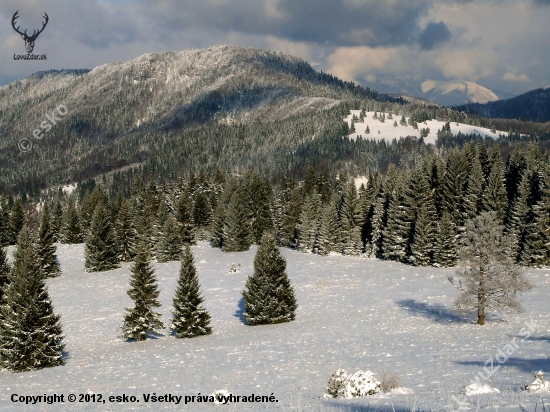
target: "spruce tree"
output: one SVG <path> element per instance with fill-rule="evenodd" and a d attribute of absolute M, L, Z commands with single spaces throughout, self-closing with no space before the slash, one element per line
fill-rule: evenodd
<path fill-rule="evenodd" d="M 383 258 L 403 262 L 407 262 L 407 255 L 408 245 L 411 223 L 408 218 L 407 211 L 404 206 L 404 201 L 399 189 L 394 189 L 390 197 L 387 215 L 387 224 L 383 232 L 383 238 L 382 242 L 383 250 Z"/>
<path fill-rule="evenodd" d="M 113 226 L 105 204 L 101 203 L 96 206 L 92 220 L 89 234 L 86 240 L 85 251 L 85 268 L 86 272 L 104 271 L 120 267 L 120 260 Z"/>
<path fill-rule="evenodd" d="M 327 255 L 332 252 L 341 252 L 342 249 L 340 231 L 340 226 L 338 216 L 338 208 L 339 196 L 334 194 L 330 202 L 322 207 L 321 216 L 319 224 L 319 229 L 315 240 L 314 253 L 322 255 Z"/>
<path fill-rule="evenodd" d="M 505 178 L 507 193 L 508 205 L 513 205 L 514 202 L 519 193 L 522 177 L 527 167 L 525 156 L 522 150 L 518 147 L 516 147 L 509 157 L 506 164 Z"/>
<path fill-rule="evenodd" d="M 297 304 L 293 289 L 286 271 L 286 262 L 276 245 L 275 238 L 272 234 L 265 233 L 254 260 L 254 274 L 248 277 L 246 284 L 247 290 L 242 292 L 246 311 L 244 316 L 249 325 L 273 324 L 294 321 Z"/>
<path fill-rule="evenodd" d="M 17 240 L 19 233 L 22 229 L 25 224 L 25 217 L 21 201 L 18 197 L 15 201 L 11 211 L 10 222 L 10 244 L 15 244 Z"/>
<path fill-rule="evenodd" d="M 523 265 L 537 267 L 549 266 L 550 262 L 550 176 L 546 175 L 539 185 L 540 198 L 536 204 L 532 207 L 532 217 L 526 226 L 524 240 L 520 254 L 520 261 Z"/>
<path fill-rule="evenodd" d="M 499 150 L 493 151 L 491 168 L 488 181 L 482 197 L 482 204 L 483 210 L 488 212 L 492 211 L 496 212 L 497 218 L 501 224 L 504 220 L 507 206 L 507 195 L 504 183 L 504 172 Z"/>
<path fill-rule="evenodd" d="M 0 312 L 0 364 L 3 368 L 16 372 L 26 371 L 61 365 L 65 362 L 62 356 L 64 347 L 60 317 L 54 313 L 36 251 L 36 241 L 30 229 L 24 227 L 20 232 L 14 257 L 13 268 L 9 273 L 7 282 L 3 290 L 4 294 Z"/>
<path fill-rule="evenodd" d="M 303 203 L 299 187 L 293 187 L 287 202 L 283 202 L 283 215 L 281 239 L 281 245 L 288 247 L 296 247 L 298 236 L 298 226 L 300 217 L 302 210 Z"/>
<path fill-rule="evenodd" d="M 10 270 L 10 266 L 8 262 L 6 252 L 2 246 L 0 246 L 0 308 L 3 303 L 3 291 L 7 284 Z"/>
<path fill-rule="evenodd" d="M 361 228 L 363 225 L 361 218 L 361 207 L 354 180 L 352 179 L 344 186 L 341 203 L 339 209 L 339 219 L 341 223 L 342 245 L 342 253 L 345 255 L 360 255 L 363 251 L 363 246 L 361 236 Z"/>
<path fill-rule="evenodd" d="M 484 180 L 483 171 L 478 156 L 475 154 L 472 160 L 467 180 L 464 199 L 462 206 L 462 220 L 465 221 L 473 218 L 478 215 L 481 209 L 484 185 Z"/>
<path fill-rule="evenodd" d="M 150 263 L 150 251 L 147 243 L 142 242 L 139 247 L 137 256 L 131 269 L 130 288 L 127 292 L 134 303 L 134 307 L 125 309 L 126 313 L 124 319 L 122 330 L 123 337 L 128 340 L 144 341 L 150 335 L 159 335 L 164 326 L 160 319 L 161 314 L 154 310 L 162 305 L 158 302 L 159 291 L 155 272 Z"/>
<path fill-rule="evenodd" d="M 201 228 L 205 228 L 209 226 L 211 222 L 212 214 L 212 209 L 210 201 L 207 195 L 203 192 L 199 192 L 195 198 L 193 209 L 193 219 L 195 226 Z"/>
<path fill-rule="evenodd" d="M 160 243 L 164 237 L 164 226 L 170 214 L 168 207 L 164 199 L 161 199 L 159 203 L 157 214 L 156 218 L 152 226 L 150 241 L 152 256 L 158 258 L 158 248 L 160 247 Z M 178 256 L 179 259 L 179 253 Z"/>
<path fill-rule="evenodd" d="M 11 242 L 10 217 L 10 211 L 6 200 L 3 194 L 0 198 L 0 247 L 8 246 Z"/>
<path fill-rule="evenodd" d="M 462 218 L 460 207 L 463 202 L 465 194 L 465 188 L 467 179 L 468 166 L 466 156 L 457 149 L 452 149 L 449 153 L 445 173 L 442 178 L 441 189 L 441 207 L 443 211 L 448 213 L 452 219 L 453 223 L 456 227 L 462 226 L 464 222 Z"/>
<path fill-rule="evenodd" d="M 196 236 L 192 213 L 193 213 L 193 203 L 189 193 L 186 191 L 184 191 L 179 198 L 176 203 L 176 219 L 179 224 L 180 228 L 180 236 L 183 244 L 196 244 Z"/>
<path fill-rule="evenodd" d="M 298 249 L 303 252 L 310 252 L 314 250 L 316 236 L 318 230 L 321 207 L 320 197 L 315 190 L 310 196 L 307 196 L 302 209 L 302 213 L 300 218 L 298 242 Z"/>
<path fill-rule="evenodd" d="M 54 233 L 52 229 L 50 211 L 48 203 L 45 203 L 42 213 L 41 222 L 39 230 L 38 243 L 38 257 L 41 269 L 45 278 L 52 278 L 60 275 L 61 271 L 58 259 L 56 255 L 56 247 L 54 244 Z"/>
<path fill-rule="evenodd" d="M 58 199 L 55 204 L 52 215 L 51 224 L 54 243 L 60 241 L 60 234 L 62 229 L 63 221 L 63 210 L 62 205 L 60 200 Z"/>
<path fill-rule="evenodd" d="M 375 200 L 373 213 L 370 224 L 371 228 L 371 234 L 366 247 L 366 255 L 371 258 L 377 258 L 381 257 L 382 246 L 383 244 L 384 220 L 386 212 L 385 204 L 386 200 L 383 191 L 381 191 Z"/>
<path fill-rule="evenodd" d="M 156 255 L 158 262 L 167 262 L 177 260 L 180 258 L 182 249 L 182 240 L 180 236 L 180 231 L 176 219 L 171 215 L 169 215 L 164 224 L 161 234 L 161 238 L 156 249 Z"/>
<path fill-rule="evenodd" d="M 237 190 L 232 196 L 225 215 L 223 242 L 223 251 L 228 252 L 245 251 L 249 249 L 252 243 L 252 236 L 250 232 L 249 217 L 249 213 L 244 203 L 243 203 L 240 191 Z"/>
<path fill-rule="evenodd" d="M 181 257 L 181 264 L 177 288 L 173 300 L 173 317 L 171 329 L 178 338 L 187 338 L 209 334 L 213 331 L 209 325 L 210 321 L 210 315 L 206 309 L 200 305 L 205 301 L 200 292 L 200 285 L 192 254 L 189 245 L 186 245 Z"/>
<path fill-rule="evenodd" d="M 61 235 L 61 239 L 63 243 L 72 244 L 81 243 L 83 240 L 82 230 L 80 225 L 80 221 L 76 207 L 74 197 L 70 197 L 68 203 L 67 209 L 64 216 L 63 223 L 63 227 Z"/>
<path fill-rule="evenodd" d="M 505 231 L 511 240 L 512 248 L 512 253 L 515 260 L 518 261 L 525 247 L 525 238 L 527 231 L 527 227 L 532 214 L 532 208 L 529 207 L 529 201 L 531 194 L 531 190 L 528 171 L 524 171 L 519 187 L 517 195 L 514 196 L 514 200 L 509 210 Z"/>
<path fill-rule="evenodd" d="M 411 250 L 412 254 L 410 258 L 411 262 L 416 266 L 429 266 L 431 263 L 431 256 L 433 251 L 435 232 L 434 234 L 433 221 L 429 214 L 427 205 L 422 205 L 418 214 L 414 228 L 413 240 L 411 246 Z"/>
<path fill-rule="evenodd" d="M 453 222 L 451 216 L 446 212 L 438 223 L 438 227 L 434 250 L 434 265 L 440 267 L 451 267 L 455 265 L 458 257 L 457 254 L 456 227 Z"/>
<path fill-rule="evenodd" d="M 272 187 L 268 180 L 263 178 L 256 172 L 247 172 L 243 177 L 240 192 L 243 198 L 243 202 L 249 212 L 249 225 L 253 243 L 259 243 L 264 232 L 273 230 L 273 223 L 270 208 L 274 195 Z"/>
<path fill-rule="evenodd" d="M 127 200 L 123 200 L 120 206 L 118 214 L 118 218 L 115 226 L 117 246 L 117 252 L 118 250 L 120 260 L 126 262 L 131 261 L 137 253 L 137 248 L 138 236 L 134 224 L 134 220 L 132 217 L 130 207 Z"/>
<path fill-rule="evenodd" d="M 223 246 L 224 221 L 225 219 L 225 206 L 222 202 L 218 202 L 214 214 L 212 223 L 211 246 L 217 248 L 222 248 Z"/>

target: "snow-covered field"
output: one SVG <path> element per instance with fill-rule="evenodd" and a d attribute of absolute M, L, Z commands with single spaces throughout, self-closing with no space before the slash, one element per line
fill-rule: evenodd
<path fill-rule="evenodd" d="M 430 134 L 423 140 L 427 143 L 435 144 L 437 137 L 437 131 L 443 127 L 446 123 L 435 120 L 429 120 L 423 123 L 418 123 L 418 131 L 409 125 L 405 126 L 400 125 L 401 116 L 393 114 L 393 119 L 388 119 L 388 113 L 385 113 L 386 121 L 383 123 L 378 120 L 373 118 L 374 112 L 367 112 L 363 123 L 355 123 L 356 132 L 349 135 L 350 140 L 354 140 L 360 135 L 365 139 L 384 139 L 390 142 L 394 139 L 399 139 L 400 137 L 413 136 L 420 137 L 420 130 L 426 128 L 430 128 Z M 507 134 L 507 132 L 498 131 L 494 134 L 488 129 L 482 127 L 459 123 L 450 123 L 451 132 L 455 135 L 461 132 L 464 134 L 472 134 L 476 133 L 485 138 L 487 136 L 497 139 L 499 134 Z M 359 118 L 360 110 L 352 110 L 349 116 L 344 119 L 351 127 L 351 121 L 354 114 Z M 393 127 L 394 121 L 397 121 L 398 127 Z M 366 134 L 367 125 L 370 130 L 370 134 Z M 379 111 L 378 115 L 382 115 Z M 407 121 L 410 119 L 406 117 Z"/>
<path fill-rule="evenodd" d="M 541 369 L 550 376 L 550 270 L 527 270 L 528 277 L 537 287 L 524 298 L 525 313 L 502 318 L 493 317 L 482 327 L 473 323 L 474 317 L 462 318 L 451 312 L 452 302 L 458 293 L 446 279 L 453 269 L 417 268 L 391 262 L 339 256 L 322 257 L 282 248 L 299 304 L 296 321 L 286 324 L 250 327 L 243 323 L 241 292 L 252 267 L 256 247 L 241 253 L 225 253 L 201 243 L 193 248 L 206 306 L 212 316 L 213 335 L 189 339 L 176 339 L 169 335 L 139 343 L 128 343 L 117 337 L 124 309 L 132 304 L 126 293 L 129 277 L 128 263 L 118 270 L 96 273 L 84 273 L 83 245 L 57 245 L 63 276 L 47 281 L 56 312 L 61 313 L 66 341 L 67 362 L 65 366 L 25 373 L 0 372 L 0 411 L 117 410 L 267 410 L 300 411 L 304 410 L 389 411 L 415 407 L 425 410 L 454 410 L 463 401 L 462 410 L 518 411 L 520 402 L 528 411 L 535 411 L 535 403 L 550 399 L 550 394 L 527 394 L 519 386 L 533 382 L 533 372 Z M 340 368 L 350 372 L 371 370 L 379 376 L 383 369 L 396 370 L 405 389 L 354 400 L 321 399 L 330 375 Z M 145 403 L 142 394 L 190 396 L 206 395 L 223 388 L 236 395 L 274 395 L 278 402 L 269 404 L 232 404 L 228 405 Z M 93 394 L 137 396 L 139 403 L 65 404 L 27 406 L 10 402 L 11 395 L 55 394 Z M 466 396 L 459 394 L 483 369 L 486 360 L 499 354 L 514 337 L 518 347 L 499 368 L 488 380 L 479 382 L 499 390 L 480 395 Z M 155 264 L 160 285 L 163 321 L 169 323 L 172 296 L 179 270 L 179 262 Z M 523 342 L 518 335 L 527 322 L 535 331 Z M 241 264 L 239 273 L 228 273 L 232 264 Z"/>

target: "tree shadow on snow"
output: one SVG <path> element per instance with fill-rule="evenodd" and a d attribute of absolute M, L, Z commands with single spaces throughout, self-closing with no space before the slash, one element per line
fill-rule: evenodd
<path fill-rule="evenodd" d="M 244 316 L 245 311 L 246 313 L 244 298 L 241 298 L 238 303 L 238 307 L 234 315 L 236 317 L 238 317 L 243 324 L 248 325 Z"/>
<path fill-rule="evenodd" d="M 408 299 L 395 302 L 414 316 L 421 316 L 429 319 L 437 323 L 445 324 L 454 323 L 460 323 L 468 321 L 462 317 L 457 315 L 453 310 L 449 309 L 443 305 L 439 304 L 432 305 L 414 300 L 415 299 Z"/>
<path fill-rule="evenodd" d="M 504 352 L 501 352 L 496 351 L 494 355 L 492 355 L 493 365 L 493 369 L 500 365 L 514 368 L 522 372 L 531 373 L 541 370 L 545 372 L 550 372 L 550 358 L 546 358 L 530 359 L 511 357 L 507 359 L 500 354 Z M 483 367 L 491 368 L 490 362 L 487 364 L 484 363 L 490 358 L 481 361 L 455 361 L 456 364 Z M 502 359 L 502 363 L 498 362 Z"/>
<path fill-rule="evenodd" d="M 546 336 L 531 336 L 527 338 L 525 338 L 525 340 L 530 341 L 545 341 L 549 343 L 550 343 L 550 335 Z"/>
<path fill-rule="evenodd" d="M 353 400 L 349 401 L 343 400 L 342 401 L 336 400 L 331 400 L 327 402 L 323 402 L 323 406 L 324 406 L 326 410 L 331 411 L 332 410 L 340 412 L 407 412 L 411 412 L 411 408 L 398 407 L 397 405 L 392 406 L 362 405 L 356 404 Z M 415 412 L 421 412 L 420 410 L 415 408 Z"/>

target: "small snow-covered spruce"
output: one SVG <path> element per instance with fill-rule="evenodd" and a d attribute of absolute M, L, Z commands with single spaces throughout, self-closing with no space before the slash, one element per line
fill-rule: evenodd
<path fill-rule="evenodd" d="M 485 310 L 492 309 L 500 313 L 505 312 L 519 312 L 523 309 L 516 297 L 517 292 L 526 292 L 533 287 L 524 275 L 520 267 L 516 265 L 513 256 L 513 243 L 511 239 L 503 234 L 503 226 L 499 224 L 496 211 L 491 212 L 484 212 L 475 218 L 466 222 L 465 231 L 461 239 L 458 252 L 460 269 L 456 272 L 460 279 L 449 276 L 449 281 L 462 292 L 455 302 L 456 308 L 461 309 L 478 310 L 478 325 L 485 325 Z"/>
<path fill-rule="evenodd" d="M 36 240 L 29 227 L 24 227 L 19 233 L 12 270 L 9 272 L 7 281 L 3 289 L 4 294 L 2 304 L 0 308 L 0 366 L 5 369 L 16 372 L 33 370 L 56 366 L 64 364 L 63 353 L 64 346 L 60 316 L 54 313 L 36 251 Z"/>
<path fill-rule="evenodd" d="M 246 311 L 244 316 L 249 325 L 274 324 L 288 322 L 294 320 L 297 304 L 293 288 L 286 272 L 286 262 L 276 245 L 275 237 L 267 232 L 263 237 L 254 260 L 254 274 L 248 277 L 246 284 L 247 290 L 242 292 Z"/>
<path fill-rule="evenodd" d="M 181 265 L 177 288 L 173 300 L 173 319 L 170 328 L 178 338 L 189 338 L 197 336 L 210 334 L 213 331 L 209 325 L 210 319 L 210 315 L 205 308 L 201 306 L 204 300 L 200 293 L 200 287 L 197 273 L 189 245 L 186 245 L 181 257 Z"/>
<path fill-rule="evenodd" d="M 127 292 L 134 302 L 134 308 L 126 308 L 126 313 L 122 328 L 122 334 L 125 339 L 142 341 L 146 339 L 149 334 L 158 335 L 160 330 L 164 328 L 164 326 L 160 319 L 160 314 L 154 310 L 162 305 L 158 302 L 159 291 L 156 277 L 150 263 L 150 251 L 147 244 L 142 243 L 139 247 L 135 262 L 131 268 L 130 288 Z"/>
<path fill-rule="evenodd" d="M 156 249 L 156 254 L 158 262 L 167 262 L 177 260 L 180 258 L 182 249 L 182 240 L 180 236 L 179 229 L 176 219 L 171 215 L 165 220 L 161 233 L 161 238 Z"/>
<path fill-rule="evenodd" d="M 45 278 L 51 278 L 59 276 L 61 272 L 59 262 L 56 255 L 56 247 L 54 244 L 54 234 L 51 225 L 51 220 L 50 209 L 48 203 L 45 203 L 42 213 L 41 221 L 38 238 L 38 257 L 41 269 Z"/>
<path fill-rule="evenodd" d="M 360 370 L 349 376 L 343 369 L 339 369 L 331 377 L 326 388 L 324 397 L 331 398 L 343 398 L 347 399 L 372 395 L 380 392 L 381 388 L 381 383 L 375 378 L 373 373 L 369 371 L 364 372 Z"/>
<path fill-rule="evenodd" d="M 368 134 L 370 134 L 370 129 L 368 125 L 367 125 L 365 133 Z"/>
<path fill-rule="evenodd" d="M 348 378 L 347 372 L 343 369 L 338 369 L 330 378 L 327 385 L 325 389 L 325 393 L 324 397 L 329 398 L 344 398 L 345 392 L 345 385 Z"/>
<path fill-rule="evenodd" d="M 550 391 L 550 382 L 544 380 L 544 375 L 542 371 L 537 371 L 539 372 L 535 372 L 535 379 L 531 384 L 525 385 L 521 388 L 523 389 L 530 392 L 534 392 L 536 393 L 546 391 Z"/>
<path fill-rule="evenodd" d="M 99 202 L 94 211 L 89 234 L 86 240 L 85 253 L 85 270 L 89 272 L 104 271 L 120 267 L 120 262 L 115 235 L 111 219 L 107 207 L 103 202 Z"/>

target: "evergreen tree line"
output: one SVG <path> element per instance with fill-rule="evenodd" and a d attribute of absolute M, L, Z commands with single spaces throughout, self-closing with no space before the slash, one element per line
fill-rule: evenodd
<path fill-rule="evenodd" d="M 514 256 L 517 262 L 529 266 L 546 266 L 550 258 L 547 228 L 549 175 L 548 156 L 542 154 L 534 143 L 526 148 L 516 147 L 504 163 L 498 145 L 470 142 L 460 148 L 440 149 L 439 153 L 418 154 L 410 164 L 390 168 L 386 174 L 370 173 L 366 184 L 357 189 L 355 183 L 344 174 L 337 176 L 310 168 L 300 184 L 284 175 L 276 187 L 268 179 L 252 171 L 226 179 L 219 171 L 213 177 L 203 173 L 172 183 L 157 184 L 152 180 L 148 185 L 139 179 L 134 182 L 131 197 L 112 196 L 99 184 L 86 192 L 81 201 L 74 194 L 53 204 L 51 223 L 54 239 L 67 243 L 86 242 L 87 271 L 106 270 L 117 266 L 120 261 L 132 261 L 137 254 L 137 246 L 144 240 L 150 248 L 152 257 L 162 262 L 178 259 L 183 246 L 203 239 L 227 252 L 247 250 L 253 243 L 259 243 L 265 231 L 274 231 L 279 245 L 320 254 L 340 253 L 394 260 L 417 265 L 453 266 L 456 262 L 456 245 L 466 221 L 485 211 L 495 211 L 507 234 L 516 238 Z M 21 225 L 19 207 L 15 201 L 11 213 L 2 207 L 2 239 L 10 238 L 13 228 Z"/>

